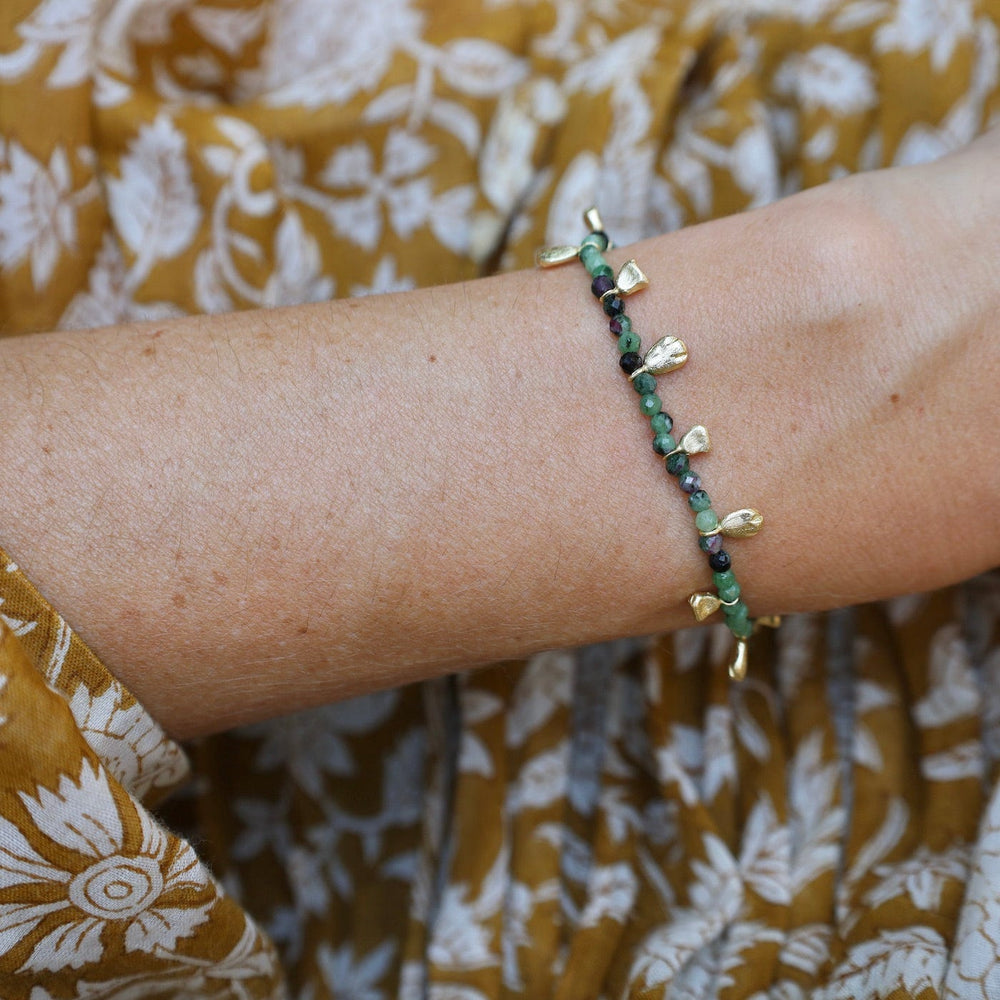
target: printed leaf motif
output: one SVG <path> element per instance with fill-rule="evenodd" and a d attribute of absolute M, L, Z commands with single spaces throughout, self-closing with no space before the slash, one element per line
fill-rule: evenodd
<path fill-rule="evenodd" d="M 746 883 L 762 897 L 772 903 L 785 904 L 791 901 L 789 868 L 790 862 L 790 837 L 788 827 L 779 821 L 770 798 L 765 795 L 759 799 L 751 811 L 744 829 L 740 860 L 740 869 Z"/>
<path fill-rule="evenodd" d="M 533 656 L 523 671 L 513 694 L 507 720 L 506 741 L 508 746 L 521 746 L 551 718 L 559 708 L 567 706 L 570 702 L 574 672 L 574 658 L 566 652 L 547 652 Z"/>
<path fill-rule="evenodd" d="M 882 930 L 875 939 L 869 940 L 853 947 L 831 977 L 827 989 L 829 996 L 886 997 L 894 995 L 917 996 L 927 989 L 939 995 L 946 967 L 947 948 L 940 934 L 930 927 L 915 926 L 897 930 Z"/>
<path fill-rule="evenodd" d="M 944 725 L 979 713 L 981 697 L 978 685 L 969 660 L 969 650 L 958 625 L 954 623 L 940 630 L 934 637 L 931 645 L 929 670 L 931 686 L 925 697 L 919 700 L 914 707 L 913 714 L 919 725 L 926 728 Z"/>
<path fill-rule="evenodd" d="M 478 774 L 487 778 L 493 777 L 494 773 L 493 761 L 485 742 L 473 733 L 466 731 L 462 733 L 458 764 L 458 770 L 463 773 L 469 773 Z"/>
<path fill-rule="evenodd" d="M 152 126 L 143 126 L 121 161 L 120 177 L 108 179 L 109 209 L 117 230 L 126 245 L 138 256 L 149 260 L 174 258 L 187 248 L 196 233 L 201 216 L 187 159 L 186 140 L 166 114 L 160 114 Z"/>
<path fill-rule="evenodd" d="M 923 757 L 920 762 L 921 772 L 925 778 L 931 781 L 953 781 L 965 778 L 981 778 L 984 768 L 983 747 L 979 740 L 970 740 L 940 752 Z"/>
<path fill-rule="evenodd" d="M 468 38 L 454 41 L 443 47 L 438 65 L 441 75 L 445 81 L 458 90 L 473 97 L 488 97 L 496 95 L 524 79 L 526 71 L 525 63 L 500 46 L 484 39 Z"/>
<path fill-rule="evenodd" d="M 468 155 L 474 156 L 479 147 L 481 129 L 477 117 L 462 104 L 442 98 L 436 98 L 428 107 L 426 115 L 428 121 L 449 132 L 461 143 Z"/>

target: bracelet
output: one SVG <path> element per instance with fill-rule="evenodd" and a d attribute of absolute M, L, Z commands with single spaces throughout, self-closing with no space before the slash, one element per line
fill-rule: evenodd
<path fill-rule="evenodd" d="M 680 369 L 688 359 L 687 346 L 678 337 L 662 336 L 642 357 L 639 352 L 641 342 L 625 312 L 624 298 L 648 286 L 649 282 L 633 258 L 623 265 L 616 276 L 602 254 L 611 245 L 596 208 L 589 208 L 583 216 L 590 231 L 579 246 L 559 245 L 537 251 L 536 264 L 545 269 L 579 258 L 592 279 L 591 289 L 610 321 L 610 331 L 618 339 L 619 365 L 640 397 L 640 411 L 651 420 L 654 452 L 664 457 L 667 472 L 676 479 L 694 513 L 699 546 L 707 555 L 717 593 L 696 592 L 687 599 L 699 623 L 721 608 L 737 644 L 728 670 L 733 680 L 743 680 L 748 669 L 747 640 L 758 626 L 777 627 L 781 622 L 779 616 L 762 616 L 752 620 L 731 566 L 731 557 L 723 547 L 723 538 L 740 538 L 754 536 L 763 526 L 763 515 L 748 507 L 719 518 L 712 508 L 709 494 L 703 489 L 700 475 L 689 468 L 689 456 L 710 451 L 709 431 L 697 424 L 676 441 L 672 435 L 673 419 L 662 407 L 655 377 Z"/>

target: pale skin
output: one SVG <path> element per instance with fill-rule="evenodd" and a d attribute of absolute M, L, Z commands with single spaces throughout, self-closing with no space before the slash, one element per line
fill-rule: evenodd
<path fill-rule="evenodd" d="M 359 693 L 552 648 L 691 625 L 687 596 L 711 583 L 683 495 L 662 468 L 583 269 L 576 264 L 546 272 L 529 271 L 394 296 L 0 341 L 0 393 L 5 402 L 0 464 L 5 471 L 2 543 L 32 580 L 172 734 L 185 738 Z M 995 133 L 937 164 L 854 177 L 762 209 L 608 252 L 615 265 L 635 255 L 652 284 L 627 304 L 645 347 L 667 332 L 684 338 L 691 356 L 686 367 L 657 381 L 679 433 L 698 422 L 712 432 L 712 452 L 692 460 L 720 513 L 751 505 L 766 515 L 760 535 L 726 545 L 753 615 L 833 607 L 946 585 L 1000 564 L 1000 183 L 1000 136 Z"/>

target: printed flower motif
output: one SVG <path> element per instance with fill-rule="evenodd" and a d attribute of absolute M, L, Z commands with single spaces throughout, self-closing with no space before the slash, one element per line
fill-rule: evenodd
<path fill-rule="evenodd" d="M 874 107 L 877 98 L 871 69 L 863 62 L 836 46 L 822 44 L 803 54 L 796 54 L 788 58 L 777 71 L 774 83 L 776 92 L 796 98 L 807 111 L 825 109 L 838 115 L 848 115 L 862 112 Z"/>
<path fill-rule="evenodd" d="M 112 934 L 122 938 L 125 952 L 171 950 L 206 920 L 216 898 L 209 877 L 188 844 L 172 841 L 143 810 L 137 810 L 141 842 L 134 848 L 136 830 L 124 822 L 111 791 L 106 772 L 84 760 L 78 780 L 62 775 L 56 792 L 40 786 L 34 795 L 18 793 L 34 827 L 29 832 L 35 843 L 51 842 L 59 846 L 58 862 L 42 855 L 13 821 L 0 817 L 0 890 L 5 898 L 0 904 L 0 954 L 6 954 L 32 935 L 44 921 L 47 931 L 34 945 L 19 972 L 55 971 L 100 962 Z M 197 892 L 205 902 L 191 903 L 191 892 Z"/>
<path fill-rule="evenodd" d="M 971 0 L 901 0 L 896 6 L 895 17 L 878 28 L 874 36 L 874 47 L 877 52 L 896 51 L 912 54 L 928 49 L 932 68 L 937 72 L 944 70 L 950 61 L 956 47 L 962 40 L 970 38 L 973 32 L 973 14 Z"/>
<path fill-rule="evenodd" d="M 279 0 L 269 5 L 268 42 L 262 53 L 262 70 L 244 74 L 241 88 L 246 98 L 264 94 L 268 103 L 281 106 L 296 105 L 307 108 L 347 102 L 361 91 L 374 89 L 385 75 L 397 50 L 411 46 L 419 39 L 424 23 L 423 15 L 412 8 L 409 0 L 380 0 L 376 17 L 366 0 Z"/>
<path fill-rule="evenodd" d="M 76 86 L 86 80 L 91 68 L 91 60 L 96 20 L 105 0 L 45 0 L 35 8 L 32 16 L 18 24 L 16 30 L 22 41 L 16 50 L 0 55 L 0 78 L 17 79 L 31 70 L 47 48 L 62 47 L 62 51 L 46 81 L 51 88 Z"/>
<path fill-rule="evenodd" d="M 68 157 L 62 146 L 55 146 L 47 166 L 34 158 L 17 142 L 11 141 L 8 147 L 7 167 L 0 172 L 0 266 L 11 268 L 18 266 L 29 257 L 34 288 L 40 291 L 48 284 L 63 247 L 74 249 L 76 237 L 76 208 L 71 190 L 72 184 Z"/>
<path fill-rule="evenodd" d="M 264 737 L 256 755 L 255 766 L 268 772 L 280 766 L 286 768 L 294 781 L 314 798 L 323 799 L 324 774 L 350 775 L 356 772 L 356 763 L 344 736 L 369 732 L 388 718 L 398 704 L 399 691 L 388 690 L 246 727 L 239 732 L 248 737 Z"/>
<path fill-rule="evenodd" d="M 396 127 L 389 132 L 384 146 L 382 170 L 376 173 L 372 152 L 364 142 L 357 142 L 336 150 L 319 178 L 325 185 L 336 190 L 362 189 L 362 194 L 331 201 L 326 208 L 329 218 L 339 234 L 369 251 L 375 248 L 383 232 L 382 204 L 386 207 L 392 227 L 401 238 L 407 238 L 426 221 L 432 205 L 432 186 L 429 178 L 418 176 L 436 157 L 433 147 L 423 139 Z"/>

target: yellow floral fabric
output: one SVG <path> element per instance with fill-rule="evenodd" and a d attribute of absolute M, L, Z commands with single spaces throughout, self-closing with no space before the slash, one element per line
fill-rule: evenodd
<path fill-rule="evenodd" d="M 1000 579 L 994 574 L 944 592 L 788 621 L 778 633 L 757 636 L 747 683 L 726 681 L 726 636 L 711 628 L 538 657 L 254 725 L 180 750 L 95 658 L 6 555 L 0 553 L 0 996 L 13 1000 L 237 998 L 495 1000 L 500 997 L 759 1000 L 1000 997 Z M 440 0 L 6 0 L 0 9 L 0 333 L 11 334 L 407 289 L 529 264 L 537 244 L 576 239 L 581 209 L 596 202 L 620 243 L 753 206 L 853 171 L 931 159 L 972 140 L 1000 111 L 1000 4 L 994 0 Z"/>

